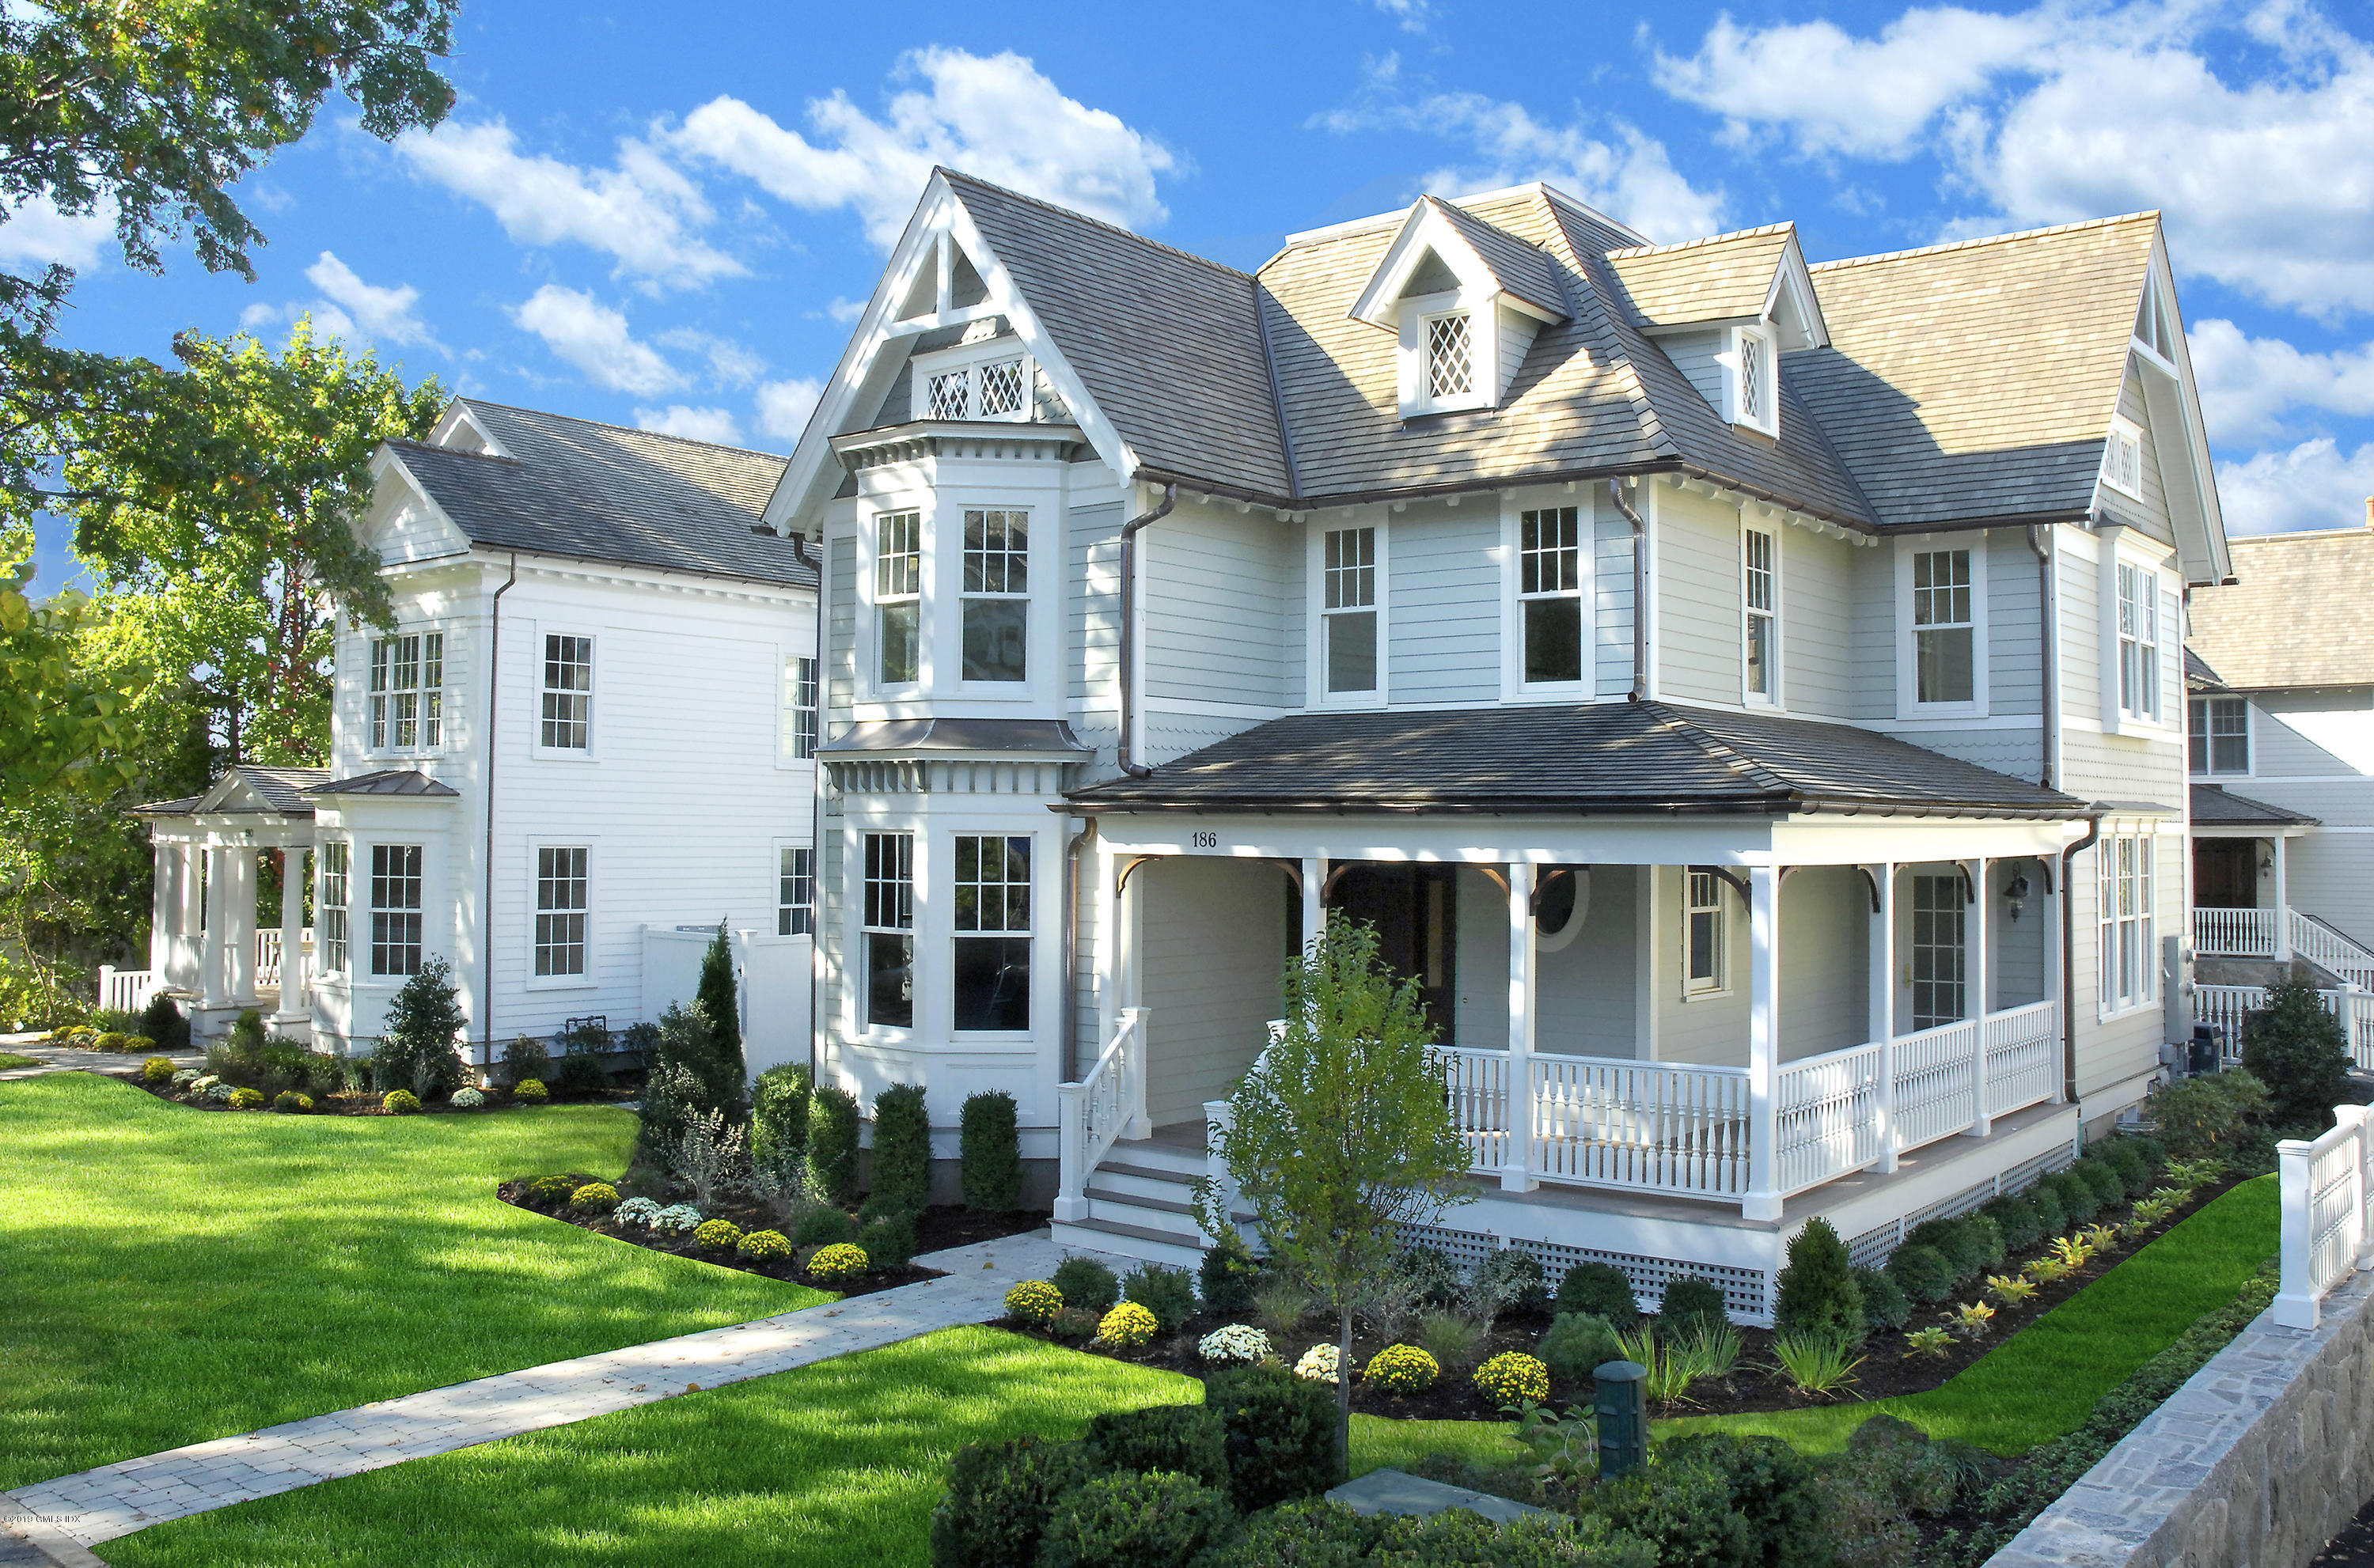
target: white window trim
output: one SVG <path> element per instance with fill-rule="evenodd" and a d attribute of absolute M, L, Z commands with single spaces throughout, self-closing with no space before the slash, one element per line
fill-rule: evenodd
<path fill-rule="evenodd" d="M 360 911 L 359 930 L 350 914 L 348 975 L 354 984 L 394 990 L 400 988 L 409 976 L 378 973 L 373 950 L 376 946 L 374 916 L 382 911 L 377 907 L 371 853 L 379 848 L 416 848 L 420 851 L 421 916 L 421 962 L 440 952 L 429 917 L 437 911 L 440 894 L 434 863 L 429 852 L 434 843 L 428 833 L 410 837 L 356 839 L 351 843 L 349 867 L 349 909 Z"/>
<path fill-rule="evenodd" d="M 1677 893 L 1678 930 L 1677 966 L 1679 1000 L 1686 1005 L 1729 998 L 1733 993 L 1733 956 L 1736 941 L 1734 902 L 1730 886 L 1720 877 L 1715 878 L 1718 936 L 1715 983 L 1694 989 L 1689 970 L 1690 922 L 1694 910 L 1690 901 L 1690 866 L 1680 867 Z"/>
<path fill-rule="evenodd" d="M 2159 835 L 2156 822 L 2119 824 L 2115 832 L 2108 823 L 2095 850 L 2097 1002 L 2098 1022 L 2105 1023 L 2159 1011 L 2162 1005 L 2159 944 L 2164 935 L 2159 907 L 2163 879 L 2157 859 Z M 2112 914 L 2115 905 L 2103 897 L 2104 869 L 2111 863 L 2116 845 L 2123 839 L 2137 842 L 2145 857 L 2150 891 L 2142 917 L 2150 922 L 2150 938 L 2139 954 L 2138 994 L 2121 1000 L 2110 992 L 2110 970 L 2103 961 L 2103 932 L 2116 923 Z"/>
<path fill-rule="evenodd" d="M 956 688 L 967 700 L 1028 700 L 1037 688 L 1045 657 L 1041 646 L 1042 619 L 1049 612 L 1036 585 L 1023 594 L 970 594 L 964 589 L 965 513 L 969 510 L 1019 512 L 1027 521 L 1026 575 L 1033 585 L 1054 580 L 1058 569 L 1049 562 L 1052 548 L 1044 536 L 1061 526 L 1061 511 L 1028 498 L 960 499 L 966 492 L 948 490 L 935 497 L 934 505 L 949 518 L 949 525 L 935 536 L 946 539 L 953 555 L 946 579 L 951 585 L 950 635 Z M 970 680 L 964 675 L 964 612 L 967 602 L 973 599 L 1015 601 L 1026 604 L 1024 679 L 1014 682 Z"/>
<path fill-rule="evenodd" d="M 1502 579 L 1501 643 L 1503 653 L 1502 698 L 1511 702 L 1569 703 L 1593 700 L 1597 688 L 1597 523 L 1595 489 L 1581 486 L 1573 493 L 1558 491 L 1504 495 L 1500 505 Z M 1580 542 L 1580 594 L 1582 616 L 1582 665 L 1580 678 L 1572 682 L 1528 683 L 1524 677 L 1524 622 L 1521 549 L 1522 512 L 1569 506 L 1577 508 Z"/>
<path fill-rule="evenodd" d="M 1989 577 L 1987 534 L 1981 531 L 1966 533 L 1900 537 L 1895 542 L 1896 560 L 1895 617 L 1897 626 L 1898 718 L 1902 720 L 1946 718 L 1986 718 L 1989 710 L 1990 686 L 1987 585 Z M 1913 557 L 1919 554 L 1951 549 L 1968 549 L 1972 556 L 1973 700 L 1968 703 L 1922 703 L 1917 700 L 1917 674 L 1912 603 Z"/>
<path fill-rule="evenodd" d="M 1717 358 L 1722 369 L 1725 417 L 1735 426 L 1778 439 L 1779 426 L 1779 356 L 1776 335 L 1761 326 L 1741 326 L 1726 329 L 1724 347 Z M 1760 350 L 1765 372 L 1765 406 L 1761 416 L 1752 416 L 1743 405 L 1745 380 L 1743 368 L 1752 346 Z"/>
<path fill-rule="evenodd" d="M 2113 415 L 2104 449 L 2104 460 L 2098 474 L 2102 486 L 2138 501 L 2144 501 L 2143 466 L 2145 459 L 2142 426 L 2121 415 Z M 2113 476 L 2114 464 L 2110 460 L 2116 443 L 2122 440 L 2132 443 L 2135 453 L 2136 479 L 2132 487 Z"/>
<path fill-rule="evenodd" d="M 1740 518 L 1738 564 L 1741 700 L 1744 706 L 1786 710 L 1785 602 L 1784 540 L 1786 525 L 1757 526 L 1743 510 Z M 1747 598 L 1748 535 L 1760 532 L 1770 540 L 1771 605 L 1767 614 L 1771 623 L 1770 649 L 1772 657 L 1769 677 L 1771 690 L 1759 694 L 1749 689 L 1747 682 L 1750 610 Z"/>
<path fill-rule="evenodd" d="M 344 903 L 346 961 L 334 968 L 325 966 L 306 976 L 310 983 L 347 985 L 352 972 L 354 924 L 354 846 L 350 838 L 324 836 L 317 838 L 312 864 L 316 932 L 315 963 L 323 963 L 326 957 L 326 933 L 321 915 L 330 905 L 325 893 L 326 858 L 323 851 L 334 845 L 346 850 L 345 871 L 346 896 Z"/>
<path fill-rule="evenodd" d="M 2187 693 L 2185 735 L 2187 745 L 2188 774 L 2197 778 L 2255 778 L 2259 750 L 2256 724 L 2257 706 L 2247 698 L 2232 693 Z M 2246 750 L 2247 766 L 2240 770 L 2219 770 L 2215 768 L 2214 737 L 2204 737 L 2212 742 L 2205 749 L 2204 762 L 2210 766 L 2194 774 L 2190 766 L 2190 744 L 2192 733 L 2190 721 L 2191 703 L 2195 702 L 2236 701 L 2242 705 L 2244 716 L 2243 739 Z"/>
<path fill-rule="evenodd" d="M 770 879 L 777 935 L 782 940 L 814 942 L 822 916 L 822 857 L 818 847 L 802 838 L 785 837 L 770 840 L 769 852 Z M 780 931 L 782 911 L 787 907 L 781 902 L 782 859 L 786 849 L 806 849 L 810 857 L 810 874 L 809 932 L 785 935 Z"/>
<path fill-rule="evenodd" d="M 1399 410 L 1404 419 L 1495 406 L 1500 380 L 1498 294 L 1464 289 L 1406 298 L 1399 301 L 1397 371 Z M 1470 314 L 1471 392 L 1439 400 L 1428 395 L 1427 322 L 1442 316 L 1462 311 Z"/>
<path fill-rule="evenodd" d="M 1029 423 L 1035 401 L 1036 362 L 1017 336 L 1008 334 L 912 357 L 909 417 L 913 421 L 930 420 L 929 387 L 932 377 L 960 369 L 969 373 L 969 410 L 964 422 Z M 980 368 L 984 365 L 1019 360 L 1019 405 L 1012 411 L 985 415 L 980 413 Z"/>
<path fill-rule="evenodd" d="M 877 1044 L 909 1044 L 929 1036 L 933 1008 L 945 989 L 945 977 L 934 974 L 928 943 L 935 922 L 934 903 L 928 892 L 936 864 L 934 854 L 935 836 L 925 824 L 910 819 L 870 819 L 849 820 L 845 828 L 842 879 L 848 1007 L 849 1037 Z M 916 955 L 911 979 L 911 1024 L 875 1024 L 868 1018 L 868 993 L 871 978 L 866 953 L 865 896 L 865 840 L 869 834 L 904 834 L 913 840 L 910 870 L 911 923 L 907 930 Z"/>
<path fill-rule="evenodd" d="M 603 735 L 599 698 L 602 682 L 604 637 L 593 630 L 539 622 L 532 624 L 530 642 L 534 663 L 531 678 L 531 705 L 529 713 L 531 755 L 535 759 L 577 763 L 599 762 Z M 593 685 L 584 695 L 588 697 L 587 744 L 582 748 L 546 746 L 543 741 L 543 697 L 546 692 L 545 678 L 546 637 L 549 636 L 582 637 L 592 644 Z"/>
<path fill-rule="evenodd" d="M 454 716 L 452 699 L 458 691 L 448 675 L 456 641 L 452 626 L 444 622 L 429 622 L 412 626 L 399 625 L 394 631 L 382 633 L 375 627 L 365 627 L 361 646 L 360 708 L 358 729 L 365 756 L 437 756 L 450 749 Z M 376 645 L 405 637 L 419 637 L 424 642 L 431 635 L 443 638 L 440 659 L 441 683 L 433 688 L 424 685 L 412 689 L 425 696 L 434 691 L 438 697 L 440 738 L 435 744 L 396 745 L 393 685 L 385 695 L 389 699 L 385 744 L 373 743 L 373 696 L 370 682 Z M 425 731 L 426 717 L 418 720 Z"/>
<path fill-rule="evenodd" d="M 530 991 L 567 991 L 597 989 L 596 965 L 599 839 L 594 835 L 535 835 L 525 839 L 523 947 L 523 989 Z M 539 912 L 539 851 L 547 848 L 582 848 L 586 851 L 585 973 L 572 976 L 539 976 L 535 974 L 535 920 Z"/>
<path fill-rule="evenodd" d="M 815 738 L 817 747 L 824 742 L 825 674 L 812 642 L 805 648 L 785 647 L 780 649 L 777 662 L 779 683 L 777 767 L 813 771 L 817 765 L 815 756 L 801 757 L 795 755 L 797 661 L 813 660 L 816 664 L 817 706 L 814 709 L 816 726 Z"/>
<path fill-rule="evenodd" d="M 970 1046 L 1027 1043 L 1039 1036 L 1045 1002 L 1041 994 L 1046 963 L 1047 921 L 1044 917 L 1046 837 L 1026 826 L 984 820 L 961 824 L 935 835 L 949 874 L 935 893 L 929 924 L 935 950 L 944 955 L 945 970 L 932 994 L 940 1028 L 947 1038 Z M 957 858 L 954 846 L 958 837 L 1024 837 L 1030 842 L 1030 930 L 1025 933 L 965 932 L 956 930 L 954 895 Z M 1022 1030 L 958 1030 L 955 1022 L 955 943 L 965 938 L 1019 934 L 1030 942 L 1030 1015 L 1034 1024 Z M 917 930 L 919 939 L 926 923 L 920 873 L 917 883 Z M 923 993 L 918 990 L 919 1018 Z"/>
<path fill-rule="evenodd" d="M 1390 526 L 1387 516 L 1360 514 L 1347 519 L 1339 515 L 1313 515 L 1306 532 L 1306 617 L 1308 625 L 1306 682 L 1307 708 L 1369 709 L 1387 707 L 1390 699 L 1391 579 Z M 1330 694 L 1325 684 L 1324 536 L 1328 532 L 1373 527 L 1376 542 L 1377 685 L 1372 692 Z"/>
<path fill-rule="evenodd" d="M 889 702 L 911 701 L 930 690 L 933 667 L 935 569 L 934 543 L 936 535 L 934 511 L 927 497 L 885 497 L 859 510 L 856 532 L 859 612 L 858 648 L 862 667 L 858 673 L 860 691 L 870 700 Z M 918 592 L 917 680 L 890 685 L 881 682 L 878 582 L 879 521 L 884 516 L 911 511 L 918 515 L 921 582 Z"/>
<path fill-rule="evenodd" d="M 2181 603 L 2170 608 L 2176 565 L 2158 543 L 2121 525 L 2101 528 L 2098 586 L 2100 635 L 2098 700 L 2102 733 L 2186 741 L 2186 708 L 2172 700 L 2172 695 L 2184 693 L 2180 647 Z M 2128 714 L 2121 706 L 2120 685 L 2120 646 L 2118 572 L 2121 565 L 2152 574 L 2155 583 L 2158 712 L 2155 715 Z"/>

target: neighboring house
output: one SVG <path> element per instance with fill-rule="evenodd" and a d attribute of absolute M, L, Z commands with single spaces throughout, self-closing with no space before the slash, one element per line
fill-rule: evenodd
<path fill-rule="evenodd" d="M 135 1005 L 159 985 L 185 994 L 201 1034 L 217 1033 L 242 1007 L 267 1005 L 276 1029 L 342 1052 L 369 1052 L 394 991 L 431 954 L 451 960 L 481 1062 L 523 1034 L 549 1039 L 570 1019 L 600 1018 L 618 1029 L 691 995 L 700 954 L 722 919 L 734 930 L 752 1068 L 808 1056 L 817 578 L 800 544 L 768 532 L 759 516 L 785 465 L 782 458 L 461 398 L 424 442 L 390 441 L 373 457 L 374 499 L 357 527 L 382 556 L 396 623 L 387 629 L 337 618 L 331 766 L 323 770 L 237 767 L 201 797 L 143 808 L 159 850 L 149 972 L 112 977 L 115 1003 Z M 277 933 L 252 930 L 257 852 L 266 848 L 311 863 L 315 917 L 308 932 L 299 875 Z"/>
<path fill-rule="evenodd" d="M 2374 501 L 2366 526 L 2232 540 L 2233 581 L 2194 588 L 2189 606 L 2188 674 L 2193 825 L 2193 946 L 2204 959 L 2267 961 L 2283 967 L 2302 957 L 2325 971 L 2325 984 L 2374 987 L 2374 631 L 2358 607 L 2374 589 Z M 2245 968 L 2219 977 L 2263 983 L 2263 975 Z M 2204 1014 L 2230 1022 L 2223 1003 Z"/>
<path fill-rule="evenodd" d="M 1431 1238 L 1463 1258 L 1513 1241 L 1555 1264 L 1611 1258 L 1653 1296 L 1678 1272 L 1718 1280 L 1737 1314 L 1763 1316 L 1788 1235 L 1822 1213 L 1872 1262 L 1919 1217 L 1969 1207 L 2072 1151 L 2142 1097 L 2181 1020 L 2186 822 L 2181 596 L 2230 568 L 2159 220 L 2150 214 L 1809 266 L 1789 225 L 1660 247 L 1539 184 L 1299 234 L 1251 275 L 943 170 L 933 175 L 766 513 L 824 552 L 826 609 L 817 1024 L 819 1075 L 871 1102 L 893 1082 L 923 1084 L 943 1158 L 969 1094 L 1012 1093 L 1068 1241 L 1184 1261 L 1208 1120 L 1265 1043 L 1283 962 L 1334 910 L 1369 921 L 1441 1030 L 1449 1099 L 1474 1152 L 1478 1196 Z"/>

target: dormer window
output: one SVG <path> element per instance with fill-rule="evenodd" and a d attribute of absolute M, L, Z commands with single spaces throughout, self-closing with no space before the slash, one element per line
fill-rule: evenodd
<path fill-rule="evenodd" d="M 1542 250 L 1433 197 L 1417 201 L 1348 313 L 1351 319 L 1396 333 L 1396 403 L 1404 419 L 1451 412 L 1496 407 L 1508 392 L 1539 328 L 1569 320 L 1557 266 Z"/>
<path fill-rule="evenodd" d="M 1741 327 L 1733 330 L 1733 343 L 1725 369 L 1730 385 L 1731 422 L 1777 437 L 1778 400 L 1777 370 L 1771 335 L 1757 328 Z"/>
<path fill-rule="evenodd" d="M 1016 339 L 1010 336 L 917 357 L 913 368 L 911 419 L 1016 421 L 1028 418 L 1032 369 L 1028 357 L 1017 352 Z"/>
<path fill-rule="evenodd" d="M 2142 447 L 2140 427 L 2123 417 L 2114 416 L 2106 441 L 2101 471 L 2102 481 L 2107 486 L 2138 500 L 2143 499 Z"/>
<path fill-rule="evenodd" d="M 1469 311 L 1456 310 L 1426 319 L 1426 382 L 1428 400 L 1440 404 L 1474 393 L 1475 380 Z"/>

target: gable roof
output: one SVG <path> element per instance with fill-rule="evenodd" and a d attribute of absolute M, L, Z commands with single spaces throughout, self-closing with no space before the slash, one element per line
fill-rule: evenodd
<path fill-rule="evenodd" d="M 476 545 L 791 586 L 813 587 L 817 573 L 801 563 L 789 540 L 752 532 L 787 462 L 780 456 L 471 399 L 457 399 L 455 407 L 499 446 L 499 452 L 473 451 L 410 440 L 388 440 L 382 448 Z"/>
<path fill-rule="evenodd" d="M 1620 296 L 1644 325 L 1654 328 L 1757 317 L 1762 311 L 1780 265 L 1793 236 L 1793 224 L 1783 223 L 1670 245 L 1634 247 L 1606 252 L 1606 263 L 1620 287 Z"/>
<path fill-rule="evenodd" d="M 326 768 L 241 764 L 229 768 L 195 796 L 131 807 L 131 814 L 150 816 L 206 814 L 270 814 L 308 817 L 313 814 L 312 803 L 305 797 L 308 791 L 330 777 Z M 240 797 L 251 797 L 261 804 L 238 804 L 231 802 Z"/>
<path fill-rule="evenodd" d="M 1812 266 L 1830 344 L 1784 357 L 1784 372 L 1832 440 L 1882 523 L 1910 528 L 1998 518 L 2084 516 L 2092 497 L 2125 369 L 2134 314 L 2157 239 L 2158 214 L 2145 213 Z"/>
<path fill-rule="evenodd" d="M 2356 527 L 2231 539 L 2234 581 L 2229 585 L 2193 588 L 2189 600 L 2189 649 L 2208 663 L 2227 688 L 2241 690 L 2374 685 L 2374 624 L 2362 608 L 2374 591 L 2374 528 Z"/>
<path fill-rule="evenodd" d="M 1419 205 L 1440 217 L 1468 244 L 1502 290 L 1536 308 L 1553 320 L 1564 318 L 1569 312 L 1553 265 L 1542 251 L 1437 197 L 1422 196 Z"/>

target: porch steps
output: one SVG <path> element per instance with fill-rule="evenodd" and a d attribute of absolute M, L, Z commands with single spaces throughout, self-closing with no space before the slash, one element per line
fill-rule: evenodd
<path fill-rule="evenodd" d="M 1192 1270 L 1200 1262 L 1206 1240 L 1195 1219 L 1193 1183 L 1206 1174 L 1203 1150 L 1169 1141 L 1136 1140 L 1115 1145 L 1110 1157 L 1092 1172 L 1083 1192 L 1090 1206 L 1087 1219 L 1054 1223 L 1052 1228 L 1055 1242 Z"/>

